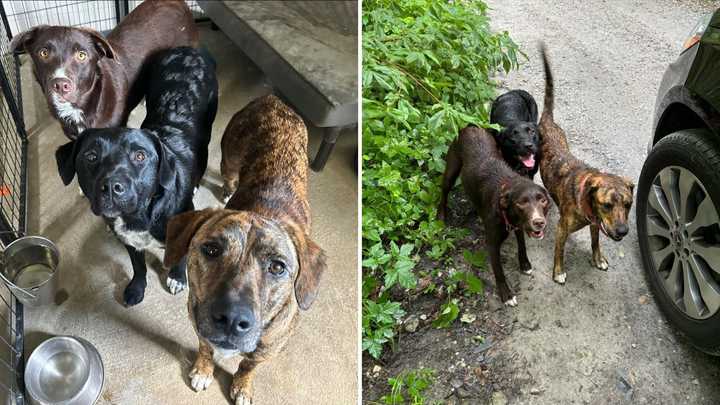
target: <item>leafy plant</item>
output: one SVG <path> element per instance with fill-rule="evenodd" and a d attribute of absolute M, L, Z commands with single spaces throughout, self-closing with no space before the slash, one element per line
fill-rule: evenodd
<path fill-rule="evenodd" d="M 437 319 L 433 321 L 432 325 L 437 328 L 446 328 L 450 326 L 454 320 L 458 317 L 459 313 L 459 307 L 457 299 L 451 299 L 446 303 L 441 306 L 441 311 Z"/>
<path fill-rule="evenodd" d="M 458 238 L 467 233 L 460 229 L 446 229 L 441 221 L 436 220 L 436 206 L 440 196 L 440 179 L 445 166 L 444 157 L 450 142 L 457 136 L 458 130 L 470 123 L 488 127 L 488 105 L 496 93 L 490 77 L 500 69 L 507 71 L 517 66 L 518 48 L 506 32 L 491 33 L 484 1 L 450 2 L 427 0 L 365 0 L 363 4 L 362 28 L 363 64 L 362 74 L 363 136 L 363 216 L 363 348 L 376 358 L 381 354 L 382 344 L 392 340 L 396 326 L 375 318 L 385 314 L 370 303 L 389 308 L 389 290 L 395 287 L 410 289 L 416 286 L 415 267 L 422 254 L 433 260 L 442 260 Z M 465 279 L 467 284 L 478 288 L 474 279 Z"/>
<path fill-rule="evenodd" d="M 381 397 L 380 401 L 387 405 L 398 405 L 403 404 L 422 405 L 426 403 L 426 399 L 423 393 L 426 389 L 432 385 L 434 378 L 434 371 L 426 368 L 421 369 L 406 371 L 395 377 L 389 378 L 388 382 L 391 388 L 390 394 Z"/>
<path fill-rule="evenodd" d="M 373 357 L 378 358 L 381 354 L 383 345 L 388 342 L 394 335 L 394 326 L 405 313 L 398 302 L 389 302 L 377 303 L 371 300 L 365 300 L 363 306 L 363 336 L 362 347 L 363 351 L 367 350 Z"/>

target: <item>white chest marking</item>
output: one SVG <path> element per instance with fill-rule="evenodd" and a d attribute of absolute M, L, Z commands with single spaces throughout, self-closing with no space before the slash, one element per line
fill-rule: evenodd
<path fill-rule="evenodd" d="M 140 231 L 128 230 L 122 218 L 117 218 L 113 224 L 114 231 L 120 240 L 125 244 L 133 247 L 139 250 L 145 250 L 155 248 L 164 248 L 164 244 L 156 239 L 147 231 Z"/>
<path fill-rule="evenodd" d="M 85 129 L 85 120 L 83 111 L 77 108 L 71 103 L 64 100 L 55 94 L 52 94 L 53 106 L 59 118 L 69 124 L 77 127 L 79 133 Z"/>

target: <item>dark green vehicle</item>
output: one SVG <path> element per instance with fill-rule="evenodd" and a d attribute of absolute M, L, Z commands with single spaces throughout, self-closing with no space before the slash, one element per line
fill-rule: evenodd
<path fill-rule="evenodd" d="M 708 353 L 720 356 L 720 8 L 715 13 L 702 19 L 692 31 L 676 61 L 670 64 L 664 75 L 656 101 L 653 131 L 648 147 L 648 154 L 638 182 L 637 205 L 637 228 L 643 263 L 650 287 L 660 308 L 670 323 L 685 334 L 693 345 Z"/>

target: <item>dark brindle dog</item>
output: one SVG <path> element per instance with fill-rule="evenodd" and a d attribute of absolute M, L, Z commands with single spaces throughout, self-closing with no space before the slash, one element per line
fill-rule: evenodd
<path fill-rule="evenodd" d="M 615 175 L 601 172 L 571 155 L 564 131 L 553 121 L 554 91 L 553 79 L 544 44 L 540 48 L 544 65 L 546 80 L 544 108 L 540 121 L 541 147 L 543 157 L 540 170 L 542 179 L 560 210 L 560 215 L 555 244 L 553 279 L 560 284 L 565 284 L 566 274 L 563 266 L 564 248 L 567 239 L 570 234 L 590 225 L 593 265 L 602 270 L 607 270 L 608 266 L 607 260 L 601 253 L 599 243 L 599 231 L 616 241 L 621 240 L 628 232 L 628 214 L 632 205 L 634 184 L 631 180 Z"/>
<path fill-rule="evenodd" d="M 224 209 L 210 209 L 178 215 L 169 222 L 165 265 L 174 265 L 186 254 L 190 284 L 188 309 L 199 340 L 199 353 L 189 376 L 194 390 L 206 390 L 213 378 L 213 354 L 243 356 L 231 387 L 231 396 L 237 404 L 250 404 L 252 400 L 252 384 L 255 366 L 281 351 L 297 321 L 298 308 L 307 310 L 317 295 L 319 280 L 326 266 L 323 250 L 309 238 L 310 216 L 307 194 L 307 131 L 301 118 L 274 96 L 266 96 L 251 103 L 233 117 L 226 130 L 222 142 L 223 175 L 227 186 L 237 189 Z"/>
<path fill-rule="evenodd" d="M 517 172 L 532 179 L 538 170 L 540 157 L 539 149 L 538 120 L 537 104 L 531 95 L 523 90 L 512 90 L 498 97 L 492 104 L 490 122 L 501 125 L 503 129 L 499 132 L 493 131 L 496 141 L 500 147 L 505 161 Z"/>
<path fill-rule="evenodd" d="M 146 94 L 148 112 L 141 129 L 116 128 L 106 129 L 88 129 L 76 140 L 60 147 L 56 154 L 60 174 L 65 184 L 69 184 L 77 172 L 80 186 L 90 202 L 93 213 L 104 218 L 127 249 L 135 274 L 123 293 L 125 305 L 135 305 L 143 300 L 146 283 L 146 264 L 143 250 L 153 247 L 162 247 L 166 239 L 166 223 L 171 216 L 193 209 L 193 194 L 205 171 L 212 124 L 216 114 L 218 89 L 214 62 L 194 48 L 184 47 L 160 52 L 149 61 L 151 79 Z M 169 271 L 167 282 L 170 292 L 174 294 L 182 290 L 187 285 L 184 260 L 180 262 Z"/>
<path fill-rule="evenodd" d="M 518 174 L 510 168 L 503 159 L 493 138 L 486 130 L 475 127 L 467 127 L 461 131 L 457 139 L 451 144 L 446 157 L 447 164 L 442 183 L 442 195 L 438 210 L 438 218 L 444 220 L 446 216 L 447 197 L 458 176 L 461 176 L 463 188 L 479 212 L 484 224 L 490 259 L 500 298 L 506 305 L 513 306 L 517 305 L 517 299 L 507 284 L 500 260 L 500 246 L 513 230 L 518 243 L 518 256 L 520 269 L 528 275 L 533 269 L 527 257 L 524 233 L 535 239 L 543 239 L 547 213 L 550 207 L 547 191 L 527 178 Z"/>
<path fill-rule="evenodd" d="M 32 59 L 35 77 L 47 99 L 48 106 L 54 118 L 59 120 L 66 136 L 74 140 L 86 128 L 99 128 L 124 126 L 132 109 L 139 103 L 143 95 L 143 85 L 139 79 L 142 68 L 150 57 L 158 51 L 179 46 L 195 46 L 198 41 L 198 33 L 191 12 L 184 1 L 144 1 L 121 21 L 105 38 L 93 29 L 41 25 L 15 36 L 10 43 L 11 51 L 26 50 Z"/>

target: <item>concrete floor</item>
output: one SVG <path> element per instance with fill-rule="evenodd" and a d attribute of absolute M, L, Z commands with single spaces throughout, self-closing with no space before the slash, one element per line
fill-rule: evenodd
<path fill-rule="evenodd" d="M 161 265 L 163 251 L 148 251 L 148 285 L 144 301 L 136 307 L 126 308 L 121 305 L 121 294 L 131 275 L 130 261 L 122 245 L 106 231 L 102 220 L 91 213 L 86 199 L 79 195 L 76 183 L 64 188 L 58 175 L 54 155 L 55 149 L 66 141 L 57 122 L 50 118 L 44 99 L 32 77 L 30 62 L 22 66 L 24 104 L 27 128 L 31 138 L 29 162 L 29 232 L 51 238 L 61 250 L 59 306 L 27 311 L 27 353 L 50 335 L 77 335 L 90 341 L 98 348 L 105 364 L 105 384 L 99 404 L 216 404 L 228 401 L 230 379 L 238 360 L 223 361 L 216 369 L 216 380 L 206 392 L 196 393 L 190 388 L 186 377 L 197 349 L 197 341 L 186 311 L 187 291 L 173 297 L 164 288 L 165 271 Z M 310 175 L 310 199 L 313 215 L 312 238 L 327 251 L 329 260 L 318 301 L 306 312 L 283 354 L 259 367 L 255 384 L 255 404 L 349 404 L 357 402 L 358 381 L 357 376 L 358 323 L 357 298 L 357 181 L 353 156 L 357 150 L 357 139 L 353 131 L 347 131 L 341 138 L 324 171 Z M 222 205 L 214 196 L 221 184 L 219 169 L 221 135 L 231 116 L 253 99 L 272 90 L 262 74 L 232 42 L 220 32 L 211 31 L 202 24 L 202 41 L 218 61 L 220 101 L 210 149 L 210 160 L 203 186 L 194 201 L 197 208 Z M 132 115 L 129 126 L 138 127 L 146 114 L 140 106 Z M 314 153 L 319 144 L 321 131 L 311 128 L 310 150 Z"/>

